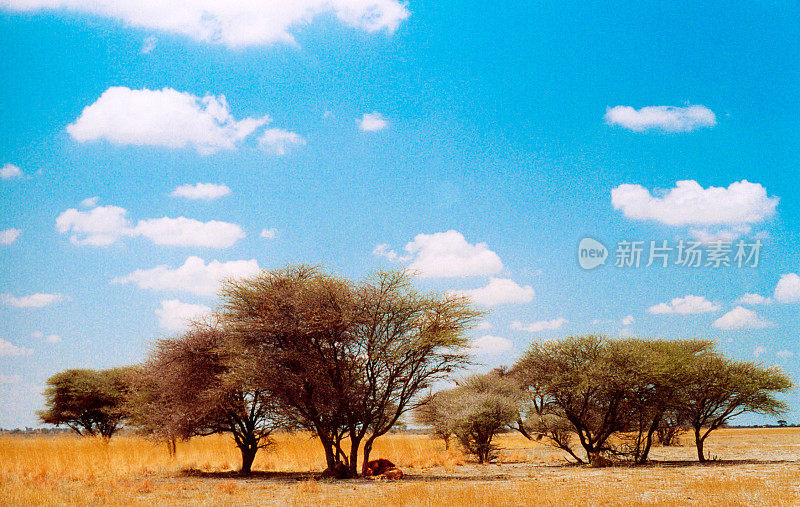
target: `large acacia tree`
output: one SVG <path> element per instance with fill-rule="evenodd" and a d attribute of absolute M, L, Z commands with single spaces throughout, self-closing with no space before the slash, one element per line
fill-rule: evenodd
<path fill-rule="evenodd" d="M 284 426 L 284 421 L 266 387 L 268 376 L 250 352 L 239 348 L 226 328 L 217 322 L 206 324 L 196 324 L 183 334 L 158 341 L 148 359 L 139 369 L 127 404 L 131 422 L 142 430 L 174 443 L 174 439 L 216 433 L 231 433 L 242 456 L 241 473 L 249 474 L 257 451 L 270 443 L 269 435 L 274 429 Z"/>
<path fill-rule="evenodd" d="M 228 282 L 220 293 L 223 303 L 221 317 L 237 339 L 240 346 L 258 359 L 261 371 L 267 372 L 268 391 L 296 424 L 316 434 L 324 449 L 329 469 L 343 470 L 342 476 L 357 476 L 359 449 L 363 445 L 364 461 L 368 460 L 375 439 L 388 432 L 401 416 L 413 408 L 420 392 L 469 362 L 465 333 L 480 315 L 466 298 L 453 295 L 422 294 L 412 289 L 412 277 L 404 271 L 381 272 L 363 282 L 355 283 L 308 266 L 301 266 L 266 272 L 251 278 Z"/>

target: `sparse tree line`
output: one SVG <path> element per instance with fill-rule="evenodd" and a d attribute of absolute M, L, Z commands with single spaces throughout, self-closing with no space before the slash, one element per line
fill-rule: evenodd
<path fill-rule="evenodd" d="M 533 345 L 516 366 L 462 379 L 455 388 L 431 393 L 436 382 L 450 379 L 472 363 L 467 333 L 482 315 L 466 297 L 449 294 L 424 294 L 413 289 L 409 273 L 389 270 L 357 283 L 306 265 L 270 271 L 248 279 L 226 281 L 220 293 L 221 303 L 210 320 L 194 324 L 182 334 L 159 340 L 142 364 L 106 370 L 72 369 L 56 374 L 47 381 L 45 409 L 38 414 L 44 423 L 67 426 L 82 435 L 98 435 L 109 438 L 122 426 L 165 440 L 174 454 L 176 441 L 199 435 L 230 433 L 242 455 L 242 473 L 249 473 L 258 450 L 271 443 L 270 435 L 276 430 L 305 430 L 315 435 L 324 450 L 329 472 L 338 477 L 357 477 L 359 460 L 368 463 L 375 440 L 390 431 L 409 411 L 449 445 L 452 438 L 481 462 L 490 461 L 496 449 L 491 440 L 500 432 L 515 429 L 529 438 L 545 438 L 580 462 L 598 463 L 610 455 L 645 463 L 655 438 L 666 444 L 682 430 L 693 429 L 700 461 L 707 459 L 702 445 L 709 433 L 745 411 L 773 415 L 787 409 L 774 395 L 791 389 L 791 380 L 779 369 L 726 359 L 708 341 L 614 340 L 598 336 L 576 337 Z"/>
<path fill-rule="evenodd" d="M 610 458 L 623 459 L 638 463 L 647 462 L 653 444 L 674 445 L 680 432 L 691 432 L 700 462 L 708 460 L 704 445 L 709 434 L 744 412 L 774 416 L 786 411 L 788 406 L 775 396 L 793 388 L 790 378 L 777 367 L 766 368 L 756 363 L 732 360 L 723 356 L 709 340 L 661 340 L 634 338 L 614 339 L 598 336 L 581 336 L 534 344 L 512 368 L 469 377 L 454 388 L 429 395 L 416 412 L 417 419 L 447 441 L 453 436 L 482 462 L 487 461 L 495 450 L 491 439 L 501 431 L 516 430 L 528 438 L 545 439 L 571 456 L 575 461 L 601 465 Z"/>

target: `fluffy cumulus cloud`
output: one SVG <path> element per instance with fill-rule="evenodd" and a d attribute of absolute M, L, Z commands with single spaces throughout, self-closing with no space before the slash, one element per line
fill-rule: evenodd
<path fill-rule="evenodd" d="M 65 298 L 60 294 L 36 293 L 31 295 L 16 297 L 9 294 L 3 294 L 0 298 L 5 305 L 17 308 L 41 308 L 61 301 Z"/>
<path fill-rule="evenodd" d="M 359 129 L 366 132 L 374 132 L 382 130 L 388 127 L 388 122 L 384 116 L 380 113 L 376 111 L 370 113 L 365 113 L 359 121 L 358 119 Z"/>
<path fill-rule="evenodd" d="M 533 300 L 535 293 L 534 289 L 529 286 L 521 286 L 512 280 L 491 277 L 487 286 L 475 289 L 460 291 L 458 293 L 469 297 L 477 304 L 485 306 L 494 306 L 504 304 L 520 304 L 527 303 Z"/>
<path fill-rule="evenodd" d="M 510 340 L 502 337 L 490 335 L 484 335 L 480 337 L 472 340 L 471 345 L 472 353 L 479 356 L 490 356 L 503 354 L 509 352 L 513 346 Z"/>
<path fill-rule="evenodd" d="M 13 356 L 30 355 L 33 350 L 22 347 L 17 346 L 1 338 L 0 339 L 0 357 L 5 356 Z"/>
<path fill-rule="evenodd" d="M 796 303 L 800 302 L 800 276 L 794 273 L 781 275 L 778 283 L 775 288 L 773 298 L 780 303 Z"/>
<path fill-rule="evenodd" d="M 31 11 L 63 9 L 113 18 L 132 26 L 178 34 L 198 41 L 223 44 L 230 47 L 268 44 L 278 42 L 296 44 L 293 33 L 296 29 L 308 24 L 318 15 L 331 14 L 348 26 L 371 32 L 384 30 L 392 34 L 410 14 L 405 3 L 397 0 L 233 0 L 219 1 L 197 0 L 152 0 L 145 2 L 130 0 L 6 0 L 5 7 L 19 11 Z"/>
<path fill-rule="evenodd" d="M 454 230 L 445 232 L 430 234 L 419 234 L 404 247 L 410 261 L 409 268 L 420 272 L 420 276 L 429 278 L 450 277 L 464 277 L 496 274 L 504 268 L 499 256 L 484 243 L 470 244 L 462 234 Z M 386 245 L 379 245 L 375 251 L 378 255 L 383 255 L 391 259 L 392 252 L 387 250 Z"/>
<path fill-rule="evenodd" d="M 127 216 L 127 211 L 123 208 L 115 206 L 100 206 L 87 211 L 80 211 L 76 209 L 69 209 L 60 214 L 56 220 L 56 229 L 62 233 L 71 233 L 70 239 L 72 243 L 79 245 L 107 246 L 117 241 L 119 237 L 128 234 L 130 226 Z"/>
<path fill-rule="evenodd" d="M 161 301 L 161 306 L 155 312 L 159 318 L 159 323 L 160 327 L 169 331 L 179 331 L 184 329 L 193 322 L 201 319 L 211 313 L 211 308 L 205 305 L 184 303 L 176 299 Z"/>
<path fill-rule="evenodd" d="M 755 312 L 741 306 L 737 306 L 713 322 L 713 327 L 724 330 L 759 329 L 770 327 L 772 324 Z"/>
<path fill-rule="evenodd" d="M 231 189 L 227 186 L 222 184 L 204 183 L 197 183 L 193 185 L 189 184 L 181 185 L 173 190 L 170 194 L 171 197 L 180 197 L 195 200 L 213 200 L 227 195 L 231 193 Z"/>
<path fill-rule="evenodd" d="M 778 197 L 770 197 L 762 185 L 744 180 L 732 183 L 727 187 L 714 187 L 704 188 L 694 180 L 685 180 L 676 182 L 676 187 L 655 195 L 643 186 L 635 184 L 622 184 L 611 191 L 612 204 L 615 209 L 621 210 L 626 217 L 637 220 L 651 220 L 672 226 L 691 225 L 741 225 L 762 222 L 774 214 L 779 201 Z"/>
<path fill-rule="evenodd" d="M 562 317 L 550 320 L 537 321 L 526 324 L 519 321 L 514 321 L 510 324 L 512 329 L 517 330 L 531 332 L 538 332 L 556 330 L 560 329 L 564 324 L 568 323 L 568 320 Z"/>
<path fill-rule="evenodd" d="M 661 303 L 648 308 L 648 312 L 652 314 L 678 314 L 685 315 L 707 313 L 715 312 L 721 309 L 720 305 L 714 303 L 701 296 L 687 295 L 688 296 L 675 298 L 668 303 Z"/>
<path fill-rule="evenodd" d="M 624 326 L 628 326 L 633 324 L 635 321 L 634 317 L 632 315 L 628 315 L 621 320 L 621 324 Z"/>
<path fill-rule="evenodd" d="M 14 164 L 6 163 L 0 169 L 0 178 L 6 180 L 20 177 L 22 176 L 22 172 L 20 168 Z"/>
<path fill-rule="evenodd" d="M 21 232 L 19 229 L 9 228 L 10 229 L 0 230 L 0 245 L 9 245 L 15 242 L 18 238 Z"/>
<path fill-rule="evenodd" d="M 157 245 L 183 246 L 188 247 L 193 246 L 215 248 L 226 248 L 231 246 L 240 239 L 244 238 L 245 234 L 239 225 L 220 221 L 203 222 L 183 217 L 173 218 L 164 217 L 158 219 L 140 220 L 132 230 L 132 234 L 136 236 L 144 236 Z"/>
<path fill-rule="evenodd" d="M 229 278 L 237 278 L 250 276 L 259 273 L 260 269 L 256 260 L 245 260 L 222 262 L 215 260 L 206 264 L 201 258 L 194 256 L 189 256 L 182 266 L 173 269 L 166 265 L 160 265 L 150 269 L 138 270 L 124 277 L 115 278 L 111 283 L 132 283 L 141 288 L 162 291 L 182 291 L 199 295 L 210 296 L 216 294 L 220 286 L 220 282 Z"/>
<path fill-rule="evenodd" d="M 773 302 L 772 298 L 766 297 L 758 294 L 752 293 L 746 293 L 738 299 L 736 303 L 753 306 L 760 305 L 768 305 Z"/>
<path fill-rule="evenodd" d="M 701 105 L 691 105 L 686 107 L 660 106 L 648 106 L 637 110 L 629 106 L 618 106 L 611 108 L 607 108 L 604 118 L 608 124 L 615 125 L 634 131 L 640 132 L 652 129 L 657 129 L 666 132 L 686 132 L 705 127 L 712 127 L 717 124 L 715 114 L 709 109 Z"/>
<path fill-rule="evenodd" d="M 239 225 L 221 221 L 204 222 L 183 217 L 171 218 L 167 217 L 140 220 L 134 227 L 127 217 L 127 212 L 124 208 L 113 206 L 100 206 L 87 211 L 69 209 L 60 214 L 55 221 L 58 232 L 71 234 L 70 241 L 77 245 L 108 246 L 125 236 L 131 237 L 138 236 L 144 237 L 159 245 L 194 247 L 227 248 L 246 235 Z"/>
<path fill-rule="evenodd" d="M 67 127 L 67 131 L 76 141 L 83 142 L 103 140 L 119 145 L 156 146 L 172 148 L 192 147 L 202 154 L 231 149 L 268 121 L 267 117 L 236 120 L 231 114 L 225 97 L 208 95 L 201 98 L 169 88 L 158 90 L 133 90 L 126 87 L 111 87 L 102 94 L 98 100 L 84 109 L 78 119 Z"/>
<path fill-rule="evenodd" d="M 286 155 L 292 148 L 303 145 L 306 143 L 303 137 L 297 133 L 277 128 L 271 128 L 264 131 L 258 140 L 259 146 L 265 151 L 270 154 L 280 156 Z"/>

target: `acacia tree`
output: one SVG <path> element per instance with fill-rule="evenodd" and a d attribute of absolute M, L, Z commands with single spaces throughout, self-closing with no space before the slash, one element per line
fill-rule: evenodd
<path fill-rule="evenodd" d="M 418 420 L 440 434 L 448 432 L 455 435 L 464 449 L 478 458 L 479 463 L 485 463 L 492 459 L 496 447 L 492 443 L 494 436 L 515 422 L 518 418 L 517 402 L 513 388 L 503 377 L 492 373 L 484 375 L 473 375 L 461 382 L 456 388 L 439 392 L 428 396 L 416 411 Z"/>
<path fill-rule="evenodd" d="M 626 445 L 619 453 L 630 457 L 636 463 L 647 462 L 654 438 L 660 429 L 669 434 L 664 428 L 680 424 L 679 394 L 689 380 L 686 371 L 700 357 L 714 352 L 714 344 L 706 340 L 659 340 L 636 338 L 629 338 L 615 342 L 616 353 L 625 357 L 624 362 L 629 363 L 634 358 L 634 370 L 628 378 L 628 405 L 631 411 L 629 415 L 629 425 L 623 437 Z"/>
<path fill-rule="evenodd" d="M 636 380 L 637 368 L 637 358 L 623 350 L 618 343 L 603 337 L 591 335 L 584 337 L 571 337 L 561 340 L 534 344 L 514 368 L 523 388 L 532 390 L 541 399 L 543 424 L 556 424 L 558 438 L 553 443 L 571 454 L 579 462 L 584 461 L 574 453 L 563 433 L 563 420 L 569 423 L 591 462 L 601 453 L 610 451 L 609 437 L 630 427 L 631 404 L 630 387 Z M 551 432 L 548 427 L 543 433 L 548 436 Z"/>
<path fill-rule="evenodd" d="M 42 423 L 59 426 L 63 424 L 82 436 L 92 436 L 99 435 L 105 438 L 110 438 L 119 430 L 126 415 L 123 406 L 125 396 L 128 390 L 128 377 L 126 368 L 115 368 L 104 370 L 80 369 L 69 369 L 51 376 L 47 381 L 44 393 L 46 408 L 37 414 Z"/>
<path fill-rule="evenodd" d="M 687 381 L 678 394 L 679 408 L 693 429 L 699 462 L 705 462 L 704 443 L 709 434 L 735 417 L 744 413 L 756 413 L 775 416 L 788 411 L 786 403 L 777 399 L 774 394 L 788 392 L 792 387 L 792 381 L 783 371 L 776 367 L 766 368 L 756 363 L 736 361 L 722 357 L 717 354 L 702 355 L 687 367 Z"/>
<path fill-rule="evenodd" d="M 180 438 L 217 433 L 231 433 L 242 455 L 242 474 L 249 474 L 257 451 L 270 444 L 269 433 L 285 424 L 265 387 L 267 376 L 250 354 L 236 346 L 226 329 L 218 323 L 197 324 L 180 336 L 159 340 L 146 363 L 139 369 L 134 389 L 128 403 L 132 422 L 142 430 L 173 442 L 176 437 Z"/>
<path fill-rule="evenodd" d="M 480 315 L 464 297 L 420 294 L 411 287 L 411 276 L 404 272 L 381 272 L 360 284 L 327 274 L 316 268 L 300 266 L 265 273 L 248 279 L 228 282 L 221 292 L 223 306 L 222 317 L 238 338 L 240 346 L 255 353 L 263 371 L 269 372 L 268 389 L 298 425 L 315 433 L 324 448 L 330 470 L 344 469 L 343 476 L 356 477 L 359 449 L 363 442 L 364 461 L 368 460 L 374 440 L 389 431 L 402 415 L 412 409 L 417 395 L 432 383 L 449 375 L 452 370 L 469 364 L 464 333 Z"/>

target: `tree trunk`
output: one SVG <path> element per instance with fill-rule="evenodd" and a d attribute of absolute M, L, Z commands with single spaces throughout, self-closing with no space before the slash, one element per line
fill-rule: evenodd
<path fill-rule="evenodd" d="M 700 436 L 700 428 L 695 428 L 695 435 L 696 445 L 698 456 L 698 460 L 702 463 L 707 461 L 705 457 L 703 448 L 704 444 L 704 438 Z"/>
<path fill-rule="evenodd" d="M 652 446 L 653 436 L 657 430 L 659 426 L 661 421 L 661 416 L 654 418 L 654 419 L 647 433 L 645 445 L 641 453 L 637 458 L 636 462 L 641 464 L 647 462 L 649 458 L 649 453 Z"/>
<path fill-rule="evenodd" d="M 362 466 L 362 474 L 364 469 L 364 468 L 369 461 L 370 456 L 371 452 L 373 446 L 374 438 L 370 437 L 365 441 L 363 452 L 363 462 L 364 466 Z"/>
<path fill-rule="evenodd" d="M 251 473 L 252 465 L 258 449 L 257 444 L 246 443 L 240 446 L 240 450 L 242 455 L 242 462 L 241 473 L 245 475 L 249 475 Z"/>
<path fill-rule="evenodd" d="M 358 469 L 358 460 L 359 448 L 361 441 L 360 437 L 359 439 L 351 437 L 351 444 L 349 460 L 348 478 L 355 478 L 359 476 Z"/>
<path fill-rule="evenodd" d="M 171 436 L 167 441 L 168 452 L 170 457 L 174 459 L 176 456 L 176 438 L 175 436 Z"/>

